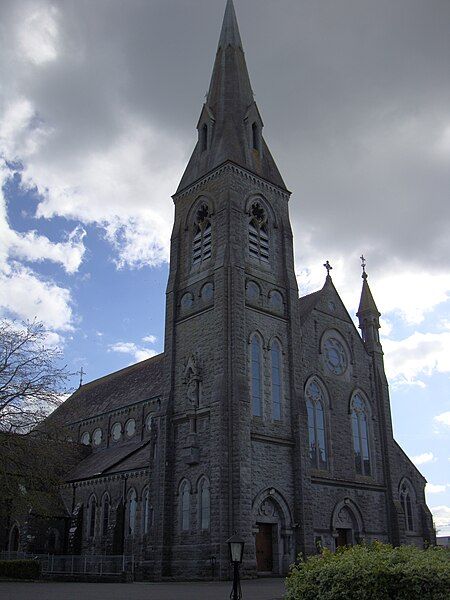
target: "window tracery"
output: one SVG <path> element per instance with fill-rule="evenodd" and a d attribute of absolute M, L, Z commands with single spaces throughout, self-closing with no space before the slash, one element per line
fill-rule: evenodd
<path fill-rule="evenodd" d="M 400 498 L 404 514 L 405 522 L 405 527 L 406 531 L 414 531 L 413 514 L 412 504 L 411 497 L 411 493 L 409 487 L 406 482 L 403 482 L 401 486 L 400 493 Z"/>
<path fill-rule="evenodd" d="M 306 399 L 308 423 L 309 454 L 310 458 L 310 463 L 313 468 L 322 469 L 327 469 L 328 463 L 325 428 L 324 407 L 324 397 L 321 388 L 316 381 L 311 381 L 306 388 Z"/>

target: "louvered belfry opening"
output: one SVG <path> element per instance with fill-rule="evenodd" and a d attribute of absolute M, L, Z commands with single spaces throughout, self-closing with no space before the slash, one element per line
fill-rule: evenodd
<path fill-rule="evenodd" d="M 197 213 L 193 243 L 193 265 L 200 264 L 211 257 L 212 235 L 210 216 L 208 206 L 203 203 Z"/>
<path fill-rule="evenodd" d="M 250 255 L 260 260 L 267 262 L 269 261 L 269 242 L 267 218 L 264 210 L 259 203 L 254 203 L 251 208 L 249 226 L 249 251 Z"/>

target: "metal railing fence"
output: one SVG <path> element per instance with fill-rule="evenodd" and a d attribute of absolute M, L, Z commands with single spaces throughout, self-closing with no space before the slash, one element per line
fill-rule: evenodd
<path fill-rule="evenodd" d="M 42 572 L 52 574 L 95 575 L 118 575 L 125 572 L 134 574 L 136 563 L 135 556 L 119 555 L 64 555 L 42 554 L 29 554 L 21 552 L 10 552 L 4 551 L 0 553 L 0 559 L 5 560 L 30 559 L 40 560 Z"/>

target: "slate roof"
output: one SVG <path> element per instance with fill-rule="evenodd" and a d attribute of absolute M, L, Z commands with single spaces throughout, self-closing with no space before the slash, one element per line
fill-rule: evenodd
<path fill-rule="evenodd" d="M 323 287 L 322 289 L 299 298 L 298 303 L 298 309 L 300 314 L 300 318 L 301 322 L 303 322 L 316 305 L 321 296 L 323 292 Z"/>
<path fill-rule="evenodd" d="M 86 479 L 102 475 L 144 468 L 149 467 L 149 440 L 146 441 L 130 442 L 126 444 L 114 446 L 94 452 L 75 466 L 73 470 L 65 477 L 66 481 L 74 481 Z"/>
<path fill-rule="evenodd" d="M 361 297 L 359 307 L 357 312 L 357 316 L 361 315 L 368 312 L 376 315 L 381 316 L 379 312 L 370 289 L 369 285 L 367 281 L 367 276 L 364 272 L 363 277 L 363 283 Z"/>
<path fill-rule="evenodd" d="M 82 386 L 48 417 L 47 423 L 51 425 L 60 425 L 72 423 L 127 406 L 162 394 L 164 371 L 164 353 L 148 359 L 93 381 Z"/>
<path fill-rule="evenodd" d="M 266 143 L 262 139 L 262 153 L 254 151 L 249 147 L 249 125 L 246 121 L 250 110 L 259 115 L 254 99 L 235 12 L 232 0 L 228 0 L 208 94 L 202 112 L 207 114 L 207 122 L 211 132 L 209 147 L 205 150 L 197 143 L 178 188 L 177 193 L 227 161 L 231 161 L 241 166 L 284 189 L 287 189 Z"/>

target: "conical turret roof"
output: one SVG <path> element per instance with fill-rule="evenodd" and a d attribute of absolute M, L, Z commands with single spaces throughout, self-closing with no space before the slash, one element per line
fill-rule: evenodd
<path fill-rule="evenodd" d="M 381 316 L 381 313 L 379 312 L 370 289 L 367 279 L 367 275 L 364 271 L 363 276 L 363 283 L 359 307 L 357 312 L 357 316 L 369 313 Z"/>
<path fill-rule="evenodd" d="M 287 189 L 262 135 L 259 149 L 254 148 L 252 127 L 254 122 L 260 133 L 263 124 L 254 99 L 234 7 L 232 0 L 228 0 L 225 13 L 208 94 L 198 124 L 199 132 L 203 126 L 208 128 L 206 149 L 200 139 L 196 146 L 180 183 L 178 191 L 182 190 L 225 162 L 230 161 L 251 171 L 274 184 Z"/>

